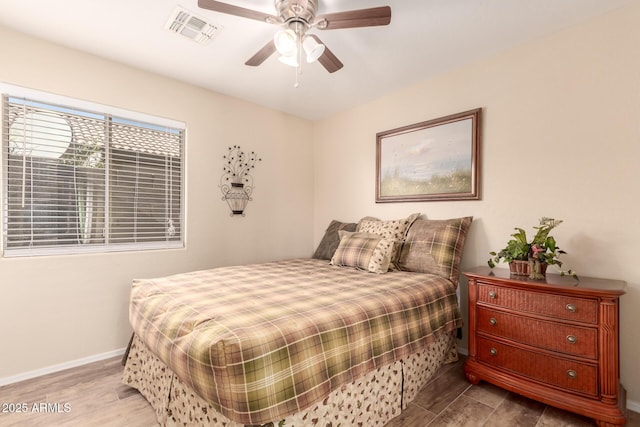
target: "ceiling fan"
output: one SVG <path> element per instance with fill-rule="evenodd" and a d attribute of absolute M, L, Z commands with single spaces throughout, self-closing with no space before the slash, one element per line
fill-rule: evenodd
<path fill-rule="evenodd" d="M 275 0 L 275 8 L 278 16 L 213 0 L 198 0 L 198 7 L 218 12 L 256 20 L 280 26 L 284 29 L 278 31 L 273 39 L 244 63 L 249 66 L 259 66 L 276 51 L 281 55 L 279 59 L 288 65 L 299 67 L 304 49 L 307 62 L 318 60 L 329 73 L 335 72 L 344 67 L 342 63 L 321 41 L 316 35 L 306 33 L 313 28 L 324 30 L 389 25 L 391 18 L 391 8 L 387 6 L 316 15 L 319 0 Z"/>

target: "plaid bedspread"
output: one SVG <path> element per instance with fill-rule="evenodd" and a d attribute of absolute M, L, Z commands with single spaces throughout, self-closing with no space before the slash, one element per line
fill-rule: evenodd
<path fill-rule="evenodd" d="M 156 355 L 203 398 L 231 420 L 247 424 L 260 424 L 278 420 L 306 408 L 323 399 L 333 390 L 360 377 L 366 373 L 413 353 L 433 341 L 437 334 L 453 331 L 462 324 L 454 287 L 448 280 L 432 275 L 394 271 L 380 275 L 329 265 L 325 260 L 299 259 L 254 265 L 227 267 L 176 275 L 163 278 L 134 281 L 131 292 L 130 319 L 134 331 Z"/>

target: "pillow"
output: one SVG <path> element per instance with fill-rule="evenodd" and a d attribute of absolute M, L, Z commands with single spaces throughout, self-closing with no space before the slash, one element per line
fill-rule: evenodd
<path fill-rule="evenodd" d="M 472 216 L 452 219 L 438 220 L 417 219 L 411 226 L 408 231 L 400 253 L 398 265 L 401 270 L 435 274 L 447 278 L 457 286 L 459 273 L 459 266 L 461 259 L 467 231 L 472 221 Z"/>
<path fill-rule="evenodd" d="M 331 259 L 339 244 L 340 240 L 338 233 L 341 230 L 351 231 L 351 232 L 355 231 L 357 224 L 355 223 L 343 223 L 333 219 L 329 225 L 321 241 L 312 257 L 316 259 L 324 259 L 329 260 Z"/>
<path fill-rule="evenodd" d="M 397 243 L 392 248 L 390 269 L 397 269 L 397 263 L 401 246 L 406 234 L 407 230 L 411 225 L 420 215 L 420 213 L 415 213 L 406 218 L 395 220 L 391 220 L 383 221 L 376 218 L 368 217 L 362 218 L 358 223 L 356 231 L 376 234 L 383 238 L 393 240 Z"/>
<path fill-rule="evenodd" d="M 389 267 L 391 252 L 394 245 L 394 241 L 389 239 L 384 239 L 377 235 L 366 233 L 357 233 L 339 230 L 340 241 L 338 246 L 329 264 L 346 267 L 351 267 L 375 273 L 382 274 L 388 271 Z"/>

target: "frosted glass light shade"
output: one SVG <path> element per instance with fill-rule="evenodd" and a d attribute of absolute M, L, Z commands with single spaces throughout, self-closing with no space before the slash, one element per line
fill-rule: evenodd
<path fill-rule="evenodd" d="M 303 48 L 306 54 L 306 59 L 309 64 L 315 61 L 324 53 L 325 49 L 325 45 L 318 43 L 313 37 L 309 37 L 309 36 L 304 38 L 303 44 Z"/>
<path fill-rule="evenodd" d="M 281 55 L 286 56 L 292 56 L 296 54 L 297 48 L 297 36 L 293 30 L 288 29 L 286 30 L 282 30 L 277 32 L 274 37 L 274 42 L 277 50 Z"/>
<path fill-rule="evenodd" d="M 278 58 L 280 62 L 293 67 L 298 67 L 299 64 L 297 59 L 297 55 L 293 54 L 295 55 L 289 56 L 281 56 Z"/>

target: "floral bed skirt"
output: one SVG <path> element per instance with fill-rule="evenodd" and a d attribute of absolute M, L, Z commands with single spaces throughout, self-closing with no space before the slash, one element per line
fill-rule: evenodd
<path fill-rule="evenodd" d="M 458 360 L 455 334 L 441 334 L 434 342 L 422 351 L 371 372 L 363 377 L 332 392 L 323 400 L 301 412 L 289 416 L 280 422 L 270 423 L 264 426 L 282 426 L 293 427 L 330 425 L 334 427 L 361 426 L 382 426 L 395 417 L 411 402 L 440 366 Z M 139 390 L 154 409 L 159 423 L 164 426 L 190 426 L 243 427 L 243 425 L 230 420 L 218 412 L 185 384 L 160 360 L 152 353 L 138 337 L 134 336 L 128 355 L 123 376 L 124 383 Z"/>

